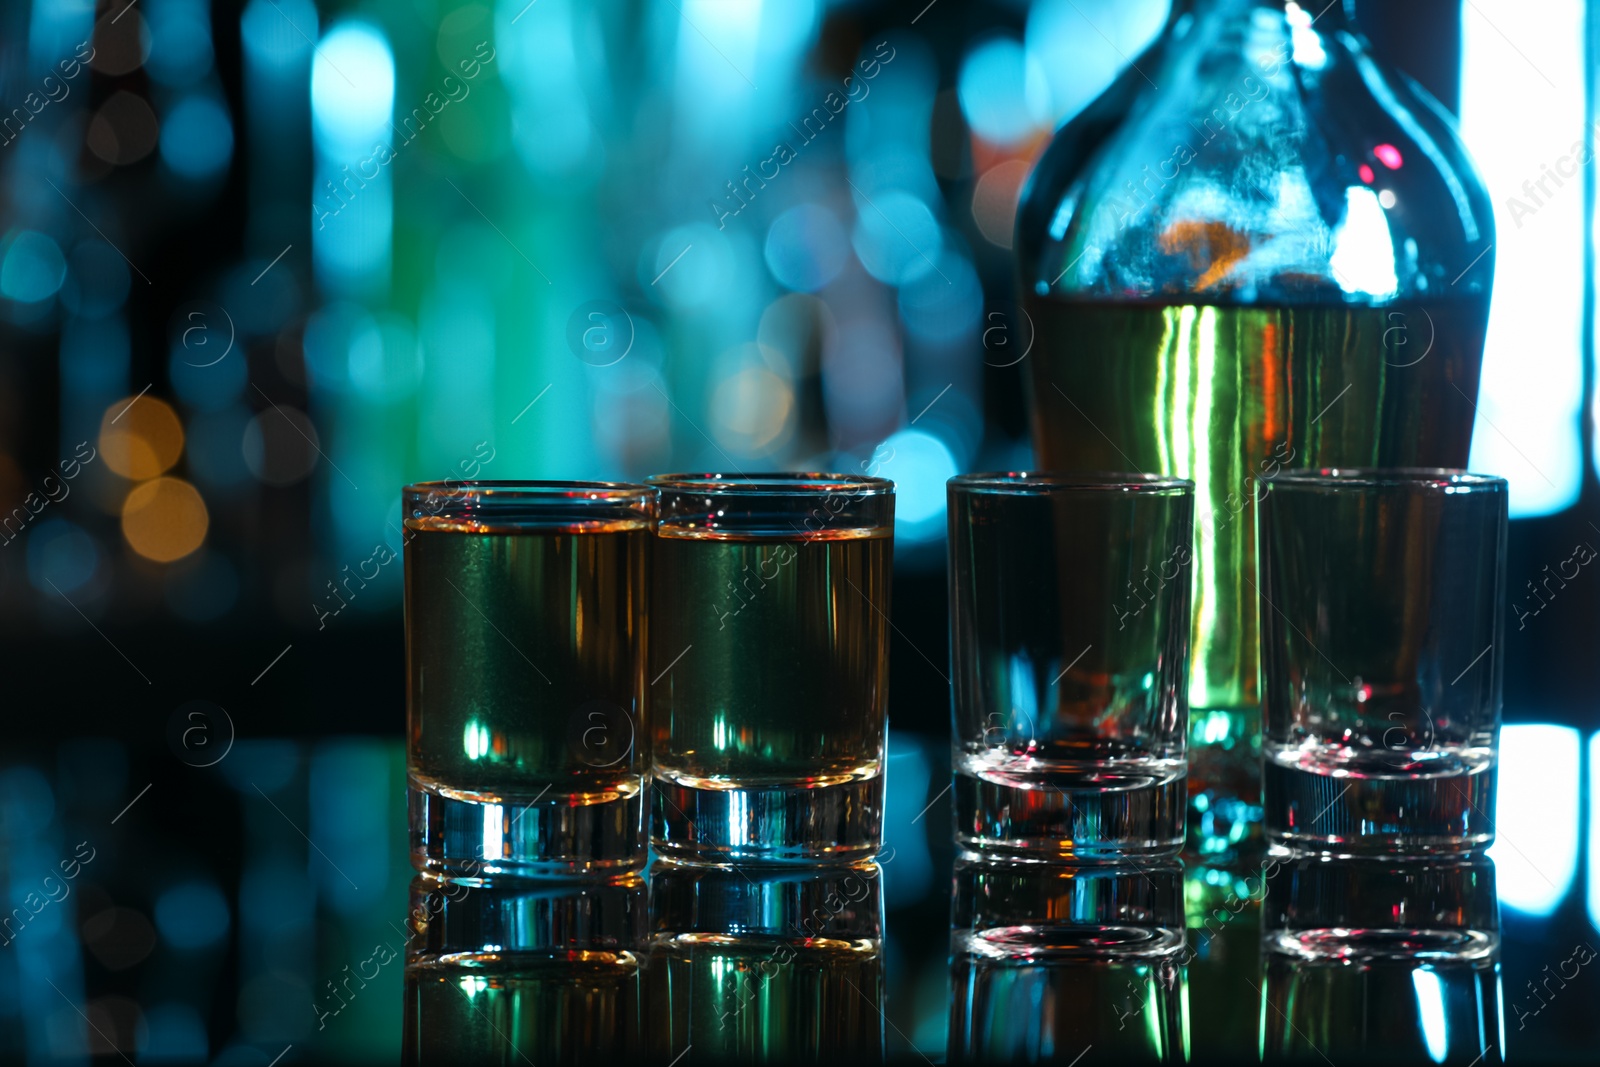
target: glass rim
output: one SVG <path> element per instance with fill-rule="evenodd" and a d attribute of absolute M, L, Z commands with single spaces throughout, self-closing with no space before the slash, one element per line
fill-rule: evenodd
<path fill-rule="evenodd" d="M 448 496 L 455 500 L 474 499 L 486 502 L 501 500 L 509 503 L 534 501 L 568 503 L 579 506 L 590 504 L 647 503 L 653 500 L 653 491 L 647 486 L 636 483 L 592 481 L 534 480 L 446 480 L 409 483 L 401 491 L 406 499 L 424 498 L 435 494 Z"/>
<path fill-rule="evenodd" d="M 891 480 L 873 476 L 804 471 L 800 472 L 759 472 L 755 474 L 706 472 L 669 473 L 649 476 L 644 484 L 652 490 L 665 490 L 720 497 L 825 496 L 844 494 L 859 496 L 882 496 L 895 494 L 895 486 Z"/>
<path fill-rule="evenodd" d="M 1061 492 L 1097 492 L 1116 491 L 1144 494 L 1149 493 L 1194 492 L 1195 484 L 1189 479 L 1136 472 L 1103 471 L 1073 472 L 1036 470 L 967 473 L 951 477 L 946 483 L 949 490 L 969 493 L 1038 494 Z"/>
<path fill-rule="evenodd" d="M 1508 481 L 1503 477 L 1470 472 L 1462 468 L 1407 467 L 1389 468 L 1356 467 L 1327 467 L 1314 470 L 1281 471 L 1260 479 L 1266 487 L 1282 486 L 1286 488 L 1331 491 L 1350 489 L 1378 489 L 1449 490 L 1455 493 L 1504 493 L 1508 491 Z"/>

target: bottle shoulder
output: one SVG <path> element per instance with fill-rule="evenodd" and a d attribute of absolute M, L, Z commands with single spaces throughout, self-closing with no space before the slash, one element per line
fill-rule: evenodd
<path fill-rule="evenodd" d="M 1330 35 L 1314 67 L 1284 40 L 1261 48 L 1257 42 L 1193 54 L 1170 41 L 1152 79 L 1130 70 L 1088 108 L 1058 131 L 1025 190 L 1016 240 L 1023 288 L 1037 295 L 1203 294 L 1241 301 L 1317 296 L 1378 302 L 1440 290 L 1467 271 L 1457 285 L 1486 295 L 1493 269 L 1490 256 L 1474 262 L 1493 243 L 1491 203 L 1481 179 L 1445 110 L 1412 80 L 1377 63 L 1351 34 Z"/>

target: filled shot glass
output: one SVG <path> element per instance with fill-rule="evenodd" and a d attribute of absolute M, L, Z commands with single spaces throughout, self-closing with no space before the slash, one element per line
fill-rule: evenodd
<path fill-rule="evenodd" d="M 652 847 L 665 856 L 703 861 L 869 858 L 882 844 L 893 503 L 893 484 L 885 479 L 803 473 L 754 475 L 682 474 L 649 478 L 659 495 L 652 584 L 653 635 L 649 673 L 653 755 Z"/>
<path fill-rule="evenodd" d="M 1189 481 L 1136 474 L 1003 473 L 962 475 L 948 482 L 954 791 L 957 845 L 986 854 L 1055 861 L 1173 854 L 1182 846 L 1186 800 L 1187 671 L 1194 487 Z"/>
<path fill-rule="evenodd" d="M 1505 479 L 1447 470 L 1330 470 L 1275 475 L 1257 498 L 1262 639 L 1265 828 L 1270 841 L 1306 850 L 1358 853 L 1458 852 L 1492 843 L 1493 773 L 1500 715 L 1507 487 Z"/>
<path fill-rule="evenodd" d="M 655 495 L 647 488 L 607 482 L 482 482 L 410 485 L 405 491 L 405 616 L 408 695 L 408 802 L 412 863 L 420 870 L 455 877 L 596 871 L 642 866 L 646 859 L 642 803 L 649 756 L 644 718 L 647 564 Z"/>

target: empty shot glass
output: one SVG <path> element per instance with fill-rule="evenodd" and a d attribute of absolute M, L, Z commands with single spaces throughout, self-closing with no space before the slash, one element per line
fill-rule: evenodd
<path fill-rule="evenodd" d="M 948 1059 L 950 1063 L 1177 1063 L 1189 1060 L 1187 963 L 1193 954 L 1186 946 L 1182 864 L 1174 858 L 1134 864 L 1099 863 L 1083 866 L 1013 862 L 988 858 L 955 862 L 950 957 L 951 987 Z"/>
<path fill-rule="evenodd" d="M 1339 856 L 1305 853 L 1281 856 L 1262 904 L 1261 975 L 1259 1058 L 1265 1062 L 1424 1062 L 1487 1065 L 1504 1062 L 1506 1012 L 1501 979 L 1501 942 L 1493 862 L 1480 852 L 1453 856 Z M 1514 994 L 1511 1006 L 1520 1024 L 1525 1021 Z M 1543 1002 L 1528 994 L 1529 1007 Z"/>
<path fill-rule="evenodd" d="M 643 486 L 574 482 L 477 482 L 413 485 L 404 490 L 409 812 L 412 862 L 420 870 L 452 876 L 578 872 L 642 866 L 646 859 L 642 803 L 649 758 L 643 705 L 646 631 L 646 569 L 655 494 Z"/>
<path fill-rule="evenodd" d="M 1257 497 L 1262 640 L 1265 831 L 1273 842 L 1311 851 L 1411 853 L 1466 850 L 1492 843 L 1494 757 L 1500 717 L 1507 485 L 1504 479 L 1447 470 L 1329 470 L 1276 475 Z"/>
<path fill-rule="evenodd" d="M 1135 474 L 1002 473 L 963 475 L 948 482 L 954 789 L 956 840 L 969 850 L 1056 861 L 1175 853 L 1182 845 L 1185 804 L 1190 578 L 1194 488 L 1190 481 Z"/>
<path fill-rule="evenodd" d="M 714 474 L 665 475 L 648 479 L 659 495 L 653 573 L 650 690 L 653 738 L 653 847 L 664 856 L 705 861 L 869 858 L 881 846 L 894 487 L 887 479 L 802 473 L 731 477 Z"/>

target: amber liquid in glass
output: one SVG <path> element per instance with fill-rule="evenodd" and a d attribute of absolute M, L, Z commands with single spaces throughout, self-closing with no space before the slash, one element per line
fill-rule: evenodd
<path fill-rule="evenodd" d="M 652 705 L 657 772 L 696 785 L 845 781 L 879 774 L 886 699 L 887 621 L 890 542 L 886 535 L 779 540 L 717 537 L 663 526 L 657 546 L 654 604 L 660 642 L 652 650 Z"/>
<path fill-rule="evenodd" d="M 413 792 L 444 799 L 428 802 L 444 811 L 453 802 L 507 806 L 504 811 L 483 813 L 485 833 L 505 836 L 502 855 L 544 854 L 546 845 L 521 839 L 538 834 L 552 852 L 573 849 L 619 860 L 642 831 L 643 784 L 648 765 L 644 718 L 645 562 L 651 544 L 647 520 L 595 524 L 579 529 L 534 530 L 498 528 L 427 518 L 409 520 L 405 558 L 408 649 L 408 773 Z M 451 815 L 429 833 L 450 835 L 461 817 Z M 484 833 L 460 831 L 460 847 Z M 641 839 L 634 862 L 644 859 Z"/>
<path fill-rule="evenodd" d="M 1334 467 L 1464 467 L 1468 458 L 1488 308 L 1483 298 L 1409 302 L 1380 307 L 1327 304 L 1276 306 L 1065 300 L 1033 296 L 1025 305 L 1037 331 L 1029 378 L 1039 467 L 1063 471 L 1130 470 L 1191 478 L 1196 484 L 1192 639 L 1189 678 L 1191 745 L 1202 762 L 1207 745 L 1229 749 L 1238 755 L 1241 795 L 1253 795 L 1254 755 L 1260 737 L 1253 497 L 1259 479 L 1280 469 Z M 1211 785 L 1198 764 L 1190 779 L 1195 786 Z"/>
<path fill-rule="evenodd" d="M 881 777 L 885 728 L 891 547 L 890 530 L 823 530 L 801 538 L 790 528 L 732 534 L 664 523 L 659 529 L 653 562 L 653 643 L 650 668 L 654 771 L 657 787 L 666 794 L 657 814 L 669 820 L 666 843 L 657 819 L 657 847 L 671 847 L 672 834 L 685 832 L 728 849 L 762 845 L 735 828 L 720 836 L 704 819 L 726 826 L 720 804 L 739 810 L 732 791 L 808 792 L 816 800 L 824 789 L 860 790 L 846 826 L 818 830 L 817 849 L 826 853 L 881 816 Z"/>

